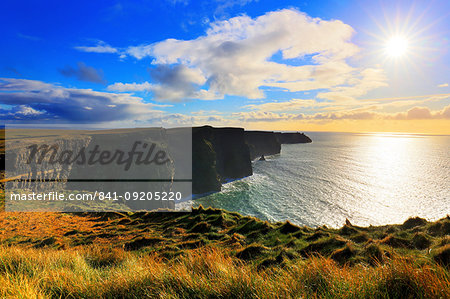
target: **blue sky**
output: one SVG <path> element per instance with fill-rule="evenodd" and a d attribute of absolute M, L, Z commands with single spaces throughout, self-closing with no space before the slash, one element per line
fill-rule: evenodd
<path fill-rule="evenodd" d="M 7 122 L 28 122 L 95 123 L 107 126 L 187 125 L 192 124 L 231 125 L 256 128 L 328 130 L 333 124 L 343 128 L 371 121 L 375 127 L 377 121 L 404 128 L 412 120 L 430 127 L 447 126 L 450 118 L 450 52 L 450 3 L 446 1 L 256 1 L 249 0 L 213 1 L 172 0 L 160 1 L 137 0 L 133 1 L 3 1 L 0 17 L 3 45 L 0 50 L 0 116 Z M 399 38 L 408 44 L 403 54 L 394 56 L 386 48 L 392 38 Z"/>

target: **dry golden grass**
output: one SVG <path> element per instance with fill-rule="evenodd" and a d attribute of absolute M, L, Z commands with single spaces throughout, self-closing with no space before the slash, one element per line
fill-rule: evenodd
<path fill-rule="evenodd" d="M 265 269 L 257 269 L 254 265 L 235 258 L 226 251 L 220 249 L 207 247 L 187 252 L 174 259 L 167 260 L 154 255 L 116 250 L 108 250 L 92 247 L 76 250 L 34 249 L 29 248 L 3 247 L 0 251 L 0 297 L 38 298 L 187 298 L 336 298 L 448 298 L 450 294 L 449 272 L 436 264 L 418 265 L 413 260 L 404 258 L 394 259 L 387 263 L 373 267 L 357 266 L 341 266 L 329 259 L 318 257 L 297 260 L 288 267 L 272 267 Z"/>
<path fill-rule="evenodd" d="M 0 297 L 41 298 L 254 298 L 450 298 L 449 282 L 450 216 L 434 222 L 418 218 L 410 219 L 403 224 L 364 228 L 348 224 L 340 229 L 299 227 L 289 223 L 269 223 L 223 210 L 198 208 L 191 213 L 80 214 L 48 213 L 14 213 L 0 212 Z"/>
<path fill-rule="evenodd" d="M 0 244 L 5 243 L 26 246 L 34 246 L 44 239 L 52 238 L 55 241 L 48 245 L 60 248 L 74 247 L 78 246 L 73 243 L 73 235 L 82 235 L 89 239 L 89 243 L 102 244 L 106 246 L 113 244 L 121 244 L 126 241 L 130 240 L 137 236 L 138 232 L 131 229 L 127 229 L 125 225 L 115 225 L 115 230 L 124 230 L 119 234 L 108 234 L 108 230 L 104 228 L 110 224 L 115 220 L 101 220 L 99 216 L 61 213 L 47 212 L 0 212 Z M 79 246 L 83 246 L 84 242 L 80 242 Z"/>

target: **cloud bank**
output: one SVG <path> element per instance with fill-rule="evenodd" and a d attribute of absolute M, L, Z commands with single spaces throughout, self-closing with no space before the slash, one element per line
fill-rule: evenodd
<path fill-rule="evenodd" d="M 109 90 L 122 91 L 144 90 L 153 92 L 155 100 L 174 102 L 195 98 L 202 99 L 219 99 L 226 95 L 241 96 L 251 99 L 264 98 L 263 87 L 276 87 L 288 91 L 304 91 L 322 89 L 329 90 L 320 94 L 321 98 L 337 101 L 351 101 L 373 89 L 386 85 L 382 70 L 375 68 L 364 69 L 351 67 L 345 60 L 357 54 L 359 48 L 350 41 L 354 31 L 352 27 L 338 20 L 328 21 L 311 17 L 295 9 L 286 9 L 267 13 L 254 19 L 245 15 L 211 23 L 205 34 L 191 40 L 168 39 L 159 42 L 117 49 L 103 43 L 93 47 L 76 47 L 81 51 L 113 53 L 138 59 L 151 58 L 154 69 L 151 82 L 137 83 L 127 83 L 119 82 L 109 86 Z M 163 71 L 163 76 L 154 75 Z"/>
<path fill-rule="evenodd" d="M 272 112 L 256 111 L 235 113 L 232 115 L 242 122 L 270 122 L 281 121 L 304 120 L 366 120 L 373 119 L 396 120 L 413 120 L 436 119 L 446 119 L 450 120 L 450 105 L 449 105 L 440 110 L 433 111 L 426 107 L 413 107 L 405 112 L 393 113 L 385 113 L 374 111 L 375 107 L 364 108 L 338 112 L 307 114 L 300 113 L 296 114 L 292 113 L 274 113 Z"/>
<path fill-rule="evenodd" d="M 5 106 L 0 111 L 0 116 L 5 120 L 26 121 L 35 119 L 65 122 L 84 123 L 97 123 L 113 121 L 122 121 L 147 120 L 153 117 L 159 117 L 163 112 L 152 109 L 157 105 L 143 102 L 141 98 L 126 94 L 118 94 L 94 91 L 90 89 L 83 89 L 65 88 L 55 85 L 34 80 L 17 79 L 9 78 L 0 78 L 0 104 Z"/>

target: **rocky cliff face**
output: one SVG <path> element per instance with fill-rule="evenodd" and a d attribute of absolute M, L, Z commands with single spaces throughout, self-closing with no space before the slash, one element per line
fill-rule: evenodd
<path fill-rule="evenodd" d="M 249 148 L 250 152 L 251 159 L 254 160 L 264 155 L 270 155 L 279 154 L 281 150 L 281 144 L 287 144 L 308 143 L 312 142 L 310 138 L 303 133 L 285 133 L 266 131 L 245 131 L 245 140 Z"/>
<path fill-rule="evenodd" d="M 279 154 L 281 150 L 281 144 L 278 139 L 274 132 L 266 131 L 245 131 L 245 141 L 249 148 L 251 161 L 261 157 L 263 155 L 270 155 Z"/>
<path fill-rule="evenodd" d="M 193 142 L 193 157 L 192 162 L 193 182 L 192 189 L 194 194 L 201 194 L 209 192 L 220 191 L 222 182 L 223 183 L 230 179 L 237 179 L 252 175 L 251 161 L 259 158 L 264 155 L 270 155 L 279 154 L 281 150 L 281 144 L 306 143 L 311 142 L 311 139 L 302 133 L 277 133 L 269 131 L 245 131 L 241 128 L 215 128 L 208 126 L 203 127 L 195 127 L 192 132 Z"/>
<path fill-rule="evenodd" d="M 193 145 L 192 173 L 193 177 L 193 194 L 199 194 L 214 191 L 220 191 L 222 183 L 230 180 L 252 175 L 252 171 L 249 148 L 245 142 L 244 131 L 242 128 L 215 128 L 208 126 L 196 127 L 192 130 Z"/>
<path fill-rule="evenodd" d="M 287 144 L 306 143 L 311 143 L 312 141 L 310 138 L 303 133 L 281 133 L 278 132 L 274 134 L 281 144 Z"/>
<path fill-rule="evenodd" d="M 50 131 L 33 130 L 11 131 L 6 144 L 6 171 L 7 179 L 6 186 L 8 190 L 28 190 L 40 193 L 50 191 L 76 193 L 80 191 L 86 192 L 110 194 L 115 192 L 120 196 L 118 200 L 133 210 L 152 210 L 160 208 L 174 208 L 174 201 L 149 200 L 148 193 L 177 191 L 181 188 L 189 195 L 190 190 L 180 186 L 187 183 L 173 182 L 174 179 L 191 179 L 190 148 L 186 159 L 185 149 L 175 144 L 181 135 L 189 141 L 184 143 L 190 147 L 191 138 L 189 129 L 187 134 L 173 130 L 169 131 L 160 128 L 144 129 L 100 131 L 72 131 L 56 130 Z M 97 202 L 87 202 L 81 208 L 86 211 L 107 210 L 114 207 L 107 205 L 108 200 L 97 198 Z M 55 210 L 73 211 L 73 206 L 69 201 L 69 205 L 58 204 Z M 145 194 L 144 198 L 129 195 L 129 200 L 124 201 L 126 194 L 140 193 Z M 28 203 L 20 209 L 34 210 L 37 205 Z M 164 157 L 156 158 L 159 153 L 164 153 Z M 164 159 L 166 163 L 155 163 Z M 98 202 L 106 203 L 100 207 Z M 117 203 L 110 200 L 111 204 Z"/>
<path fill-rule="evenodd" d="M 19 180 L 8 182 L 8 188 L 13 189 L 34 189 L 35 186 L 39 185 L 39 191 L 51 191 L 55 189 L 59 189 L 65 187 L 63 181 L 68 179 L 72 170 L 73 164 L 50 163 L 49 159 L 52 155 L 53 149 L 56 149 L 61 152 L 66 150 L 70 150 L 75 152 L 89 144 L 91 140 L 89 136 L 80 136 L 41 137 L 21 138 L 8 140 L 7 148 L 6 148 L 8 155 L 6 155 L 5 164 L 6 174 L 8 178 L 15 178 Z M 42 146 L 48 145 L 48 153 L 41 163 L 27 163 L 30 156 L 30 147 L 35 145 L 38 149 Z M 35 155 L 35 161 L 40 159 L 40 152 Z"/>

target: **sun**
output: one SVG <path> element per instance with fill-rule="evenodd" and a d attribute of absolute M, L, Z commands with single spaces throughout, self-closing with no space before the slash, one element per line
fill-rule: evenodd
<path fill-rule="evenodd" d="M 408 41 L 405 37 L 401 36 L 394 36 L 387 40 L 385 47 L 385 51 L 387 55 L 393 58 L 398 58 L 403 56 L 407 53 L 408 49 Z"/>

